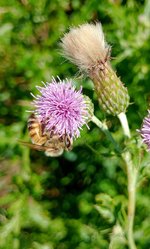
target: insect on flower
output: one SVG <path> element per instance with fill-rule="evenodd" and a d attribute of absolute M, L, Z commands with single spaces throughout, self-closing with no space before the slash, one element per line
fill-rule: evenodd
<path fill-rule="evenodd" d="M 72 150 L 73 140 L 80 136 L 80 130 L 84 124 L 88 125 L 87 124 L 90 120 L 93 114 L 93 108 L 91 104 L 88 103 L 92 101 L 90 101 L 81 93 L 83 89 L 77 90 L 72 84 L 72 80 L 61 81 L 58 77 L 59 83 L 53 77 L 51 83 L 43 83 L 45 87 L 37 87 L 40 93 L 41 94 L 36 96 L 32 95 L 34 98 L 33 105 L 35 109 L 32 114 L 29 118 L 28 123 L 28 129 L 32 144 L 21 142 L 23 144 L 35 149 L 39 150 L 43 150 L 47 156 L 60 156 L 64 151 L 64 150 L 68 151 Z"/>
<path fill-rule="evenodd" d="M 29 133 L 32 143 L 28 143 L 26 142 L 20 141 L 20 143 L 29 147 L 33 149 L 41 151 L 45 151 L 45 153 L 47 156 L 54 157 L 60 156 L 65 151 L 63 150 L 70 151 L 72 148 L 72 139 L 68 136 L 70 135 L 64 135 L 60 137 L 59 135 L 55 134 L 54 134 L 53 130 L 52 130 L 48 132 L 46 131 L 44 126 L 38 119 L 34 113 L 29 117 L 28 122 L 28 129 Z"/>

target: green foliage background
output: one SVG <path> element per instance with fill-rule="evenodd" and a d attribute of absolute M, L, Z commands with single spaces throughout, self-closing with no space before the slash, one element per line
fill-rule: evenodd
<path fill-rule="evenodd" d="M 72 248 L 81 249 L 118 249 L 127 248 L 126 241 L 122 227 L 126 219 L 127 198 L 126 173 L 122 170 L 123 162 L 114 156 L 112 146 L 101 131 L 91 123 L 88 131 L 85 126 L 80 137 L 75 143 L 73 151 L 64 153 L 59 159 L 45 157 L 43 153 L 31 150 L 18 144 L 17 139 L 29 140 L 26 127 L 26 123 L 32 98 L 30 92 L 37 94 L 35 86 L 40 85 L 42 81 L 50 81 L 52 76 L 60 75 L 60 78 L 73 77 L 77 87 L 83 83 L 83 92 L 92 98 L 95 106 L 95 114 L 102 120 L 106 119 L 111 131 L 118 140 L 122 138 L 122 132 L 119 122 L 115 117 L 107 116 L 101 111 L 90 80 L 78 78 L 76 67 L 65 61 L 60 55 L 59 46 L 60 39 L 70 26 L 78 25 L 87 22 L 98 20 L 102 22 L 107 41 L 112 45 L 112 63 L 118 74 L 128 88 L 131 99 L 127 114 L 132 134 L 138 136 L 136 129 L 140 128 L 143 118 L 147 112 L 150 95 L 150 70 L 149 65 L 150 43 L 150 1 L 120 0 L 92 1 L 84 0 L 41 0 L 37 1 L 31 0 L 10 0 L 1 2 L 0 11 L 0 126 L 0 217 L 0 249 L 68 249 Z M 135 222 L 135 239 L 138 249 L 150 249 L 150 204 L 149 199 L 150 191 L 148 182 L 150 177 L 150 164 L 144 162 L 138 182 L 137 204 Z"/>

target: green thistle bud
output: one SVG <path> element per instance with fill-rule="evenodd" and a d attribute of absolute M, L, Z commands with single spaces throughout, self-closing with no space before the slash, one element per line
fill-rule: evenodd
<path fill-rule="evenodd" d="M 115 116 L 123 112 L 126 112 L 126 110 L 129 104 L 129 97 L 127 89 L 122 83 L 113 70 L 110 65 L 106 64 L 103 64 L 104 68 L 100 70 L 101 69 L 92 69 L 89 73 L 89 75 L 93 82 L 94 82 L 95 90 L 97 94 L 99 103 L 102 109 L 107 113 Z"/>

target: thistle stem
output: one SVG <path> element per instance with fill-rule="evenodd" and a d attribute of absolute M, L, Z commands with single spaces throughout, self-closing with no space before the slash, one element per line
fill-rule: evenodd
<path fill-rule="evenodd" d="M 129 151 L 126 151 L 126 152 L 122 154 L 122 156 L 126 164 L 127 175 L 128 181 L 128 215 L 127 228 L 127 232 L 128 244 L 130 249 L 136 249 L 136 246 L 134 241 L 133 230 L 134 221 L 136 200 L 136 186 L 137 174 L 137 170 L 134 166 L 132 162 L 131 155 Z"/>
<path fill-rule="evenodd" d="M 125 162 L 126 166 L 128 185 L 128 215 L 127 228 L 127 232 L 128 244 L 130 249 L 136 249 L 136 245 L 135 245 L 133 233 L 134 219 L 135 214 L 136 198 L 136 186 L 137 174 L 137 170 L 134 166 L 132 161 L 131 154 L 130 152 L 126 150 L 123 154 L 122 152 L 122 156 Z M 124 114 L 123 112 L 119 114 L 118 117 L 121 123 L 124 133 L 124 135 L 128 138 L 132 137 L 131 136 L 130 132 L 127 118 L 125 112 Z"/>
<path fill-rule="evenodd" d="M 97 125 L 106 136 L 110 142 L 114 145 L 116 152 L 121 153 L 121 148 L 120 150 L 119 146 L 112 136 L 106 124 L 101 122 L 96 116 L 93 116 L 91 120 L 91 121 Z"/>
<path fill-rule="evenodd" d="M 126 114 L 122 112 L 122 113 L 119 114 L 118 117 L 122 126 L 124 133 L 125 136 L 129 138 L 131 137 L 130 131 L 129 128 L 127 119 Z"/>

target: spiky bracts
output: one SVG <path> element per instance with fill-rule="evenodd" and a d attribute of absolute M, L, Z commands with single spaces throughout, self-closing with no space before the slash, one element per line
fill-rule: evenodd
<path fill-rule="evenodd" d="M 123 112 L 126 112 L 126 110 L 129 104 L 129 97 L 127 89 L 122 83 L 113 70 L 110 65 L 105 64 L 105 66 L 103 70 L 96 70 L 98 69 L 92 70 L 89 74 L 90 78 L 93 80 L 99 103 L 102 109 L 107 113 L 115 116 Z"/>

